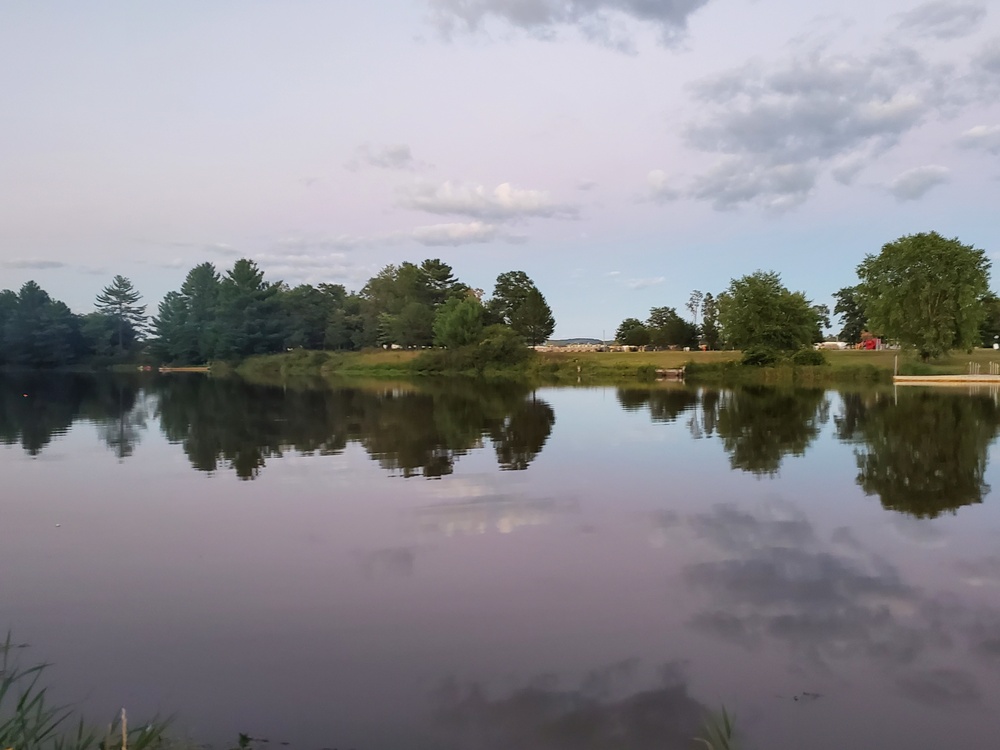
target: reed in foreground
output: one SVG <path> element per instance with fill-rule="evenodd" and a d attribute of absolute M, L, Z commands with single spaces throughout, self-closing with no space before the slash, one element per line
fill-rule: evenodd
<path fill-rule="evenodd" d="M 146 750 L 169 747 L 165 734 L 168 722 L 155 720 L 129 730 L 125 710 L 103 729 L 88 726 L 70 707 L 53 704 L 49 699 L 48 688 L 40 681 L 49 664 L 45 663 L 22 667 L 15 653 L 25 648 L 25 644 L 14 643 L 9 632 L 0 646 L 0 748 L 11 748 L 15 750 L 132 750 Z"/>
<path fill-rule="evenodd" d="M 731 717 L 723 705 L 720 714 L 711 714 L 706 718 L 703 731 L 706 736 L 693 738 L 697 742 L 709 750 L 735 750 L 736 746 L 735 739 L 735 728 Z"/>

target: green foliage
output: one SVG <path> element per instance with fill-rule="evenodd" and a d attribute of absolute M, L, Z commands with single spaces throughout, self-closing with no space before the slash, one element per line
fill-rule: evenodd
<path fill-rule="evenodd" d="M 538 289 L 533 287 L 528 292 L 522 304 L 510 313 L 510 326 L 512 330 L 525 339 L 530 346 L 542 344 L 550 337 L 554 330 L 555 322 L 551 310 L 542 294 Z"/>
<path fill-rule="evenodd" d="M 85 355 L 85 344 L 82 337 L 80 319 L 63 303 L 53 299 L 33 281 L 27 281 L 16 294 L 9 290 L 0 291 L 0 364 L 28 367 L 48 367 L 73 363 Z"/>
<path fill-rule="evenodd" d="M 701 335 L 704 343 L 708 349 L 716 350 L 719 346 L 721 336 L 720 335 L 718 319 L 718 308 L 717 301 L 711 293 L 706 293 L 702 301 L 702 316 Z"/>
<path fill-rule="evenodd" d="M 253 261 L 244 258 L 236 261 L 232 269 L 223 276 L 219 285 L 218 334 L 214 355 L 222 360 L 278 351 L 282 347 L 284 336 L 278 296 L 282 286 L 264 280 L 264 273 Z"/>
<path fill-rule="evenodd" d="M 132 348 L 143 333 L 146 324 L 145 305 L 137 304 L 141 298 L 129 279 L 120 275 L 115 275 L 111 284 L 105 287 L 96 297 L 95 304 L 97 311 L 113 320 L 117 334 L 117 354 L 121 355 L 128 349 Z"/>
<path fill-rule="evenodd" d="M 512 328 L 531 345 L 544 343 L 551 335 L 554 330 L 555 324 L 552 312 L 544 297 L 524 271 L 511 271 L 500 274 L 497 278 L 492 298 L 485 304 L 485 323 L 490 324 L 507 324 Z"/>
<path fill-rule="evenodd" d="M 781 354 L 772 348 L 765 346 L 751 346 L 744 350 L 741 360 L 741 365 L 756 367 L 768 367 L 777 364 L 781 359 Z"/>
<path fill-rule="evenodd" d="M 428 259 L 419 266 L 409 262 L 385 267 L 365 285 L 360 294 L 363 304 L 362 317 L 369 332 L 362 335 L 381 345 L 396 344 L 403 347 L 432 345 L 434 335 L 433 327 L 437 308 L 452 298 L 462 298 L 468 294 L 469 288 L 455 279 L 450 266 L 437 259 Z"/>
<path fill-rule="evenodd" d="M 693 738 L 708 750 L 734 750 L 737 746 L 735 740 L 735 726 L 724 705 L 720 713 L 711 715 L 706 718 L 703 730 L 705 736 Z"/>
<path fill-rule="evenodd" d="M 636 318 L 626 318 L 618 327 L 615 334 L 615 340 L 622 345 L 633 346 L 644 346 L 649 344 L 651 338 L 649 330 L 644 323 Z"/>
<path fill-rule="evenodd" d="M 867 315 L 873 332 L 915 349 L 924 360 L 942 355 L 952 349 L 970 349 L 980 342 L 979 328 L 986 314 L 982 301 L 988 291 L 990 263 L 984 251 L 961 243 L 956 239 L 947 239 L 935 232 L 904 236 L 883 246 L 879 255 L 868 254 L 857 270 L 859 278 L 858 296 Z"/>
<path fill-rule="evenodd" d="M 801 292 L 792 292 L 783 286 L 778 273 L 758 271 L 732 281 L 718 301 L 718 317 L 723 336 L 728 346 L 740 349 L 756 346 L 761 346 L 779 350 L 795 350 L 813 343 L 819 323 L 818 313 Z"/>
<path fill-rule="evenodd" d="M 477 343 L 446 350 L 425 351 L 413 364 L 414 369 L 421 372 L 482 374 L 495 370 L 513 371 L 533 357 L 535 353 L 518 334 L 509 327 L 501 324 L 495 324 L 487 327 L 483 332 L 481 340 Z"/>
<path fill-rule="evenodd" d="M 834 308 L 834 313 L 840 316 L 843 326 L 838 336 L 839 340 L 854 344 L 860 343 L 862 332 L 867 329 L 867 320 L 859 296 L 859 289 L 856 285 L 840 289 L 833 295 L 837 301 Z"/>
<path fill-rule="evenodd" d="M 983 318 L 979 330 L 980 346 L 990 348 L 996 343 L 1000 343 L 1000 299 L 993 292 L 988 292 L 982 300 L 983 310 Z"/>
<path fill-rule="evenodd" d="M 637 368 L 636 373 L 637 378 L 642 382 L 651 382 L 655 380 L 657 376 L 657 368 L 653 365 L 642 365 Z"/>
<path fill-rule="evenodd" d="M 473 295 L 465 298 L 452 298 L 438 308 L 433 325 L 435 345 L 455 348 L 479 343 L 483 335 L 484 325 L 484 312 L 482 304 Z"/>
<path fill-rule="evenodd" d="M 822 366 L 828 364 L 827 358 L 823 352 L 812 348 L 804 348 L 797 351 L 792 355 L 791 360 L 792 364 L 799 366 Z"/>
<path fill-rule="evenodd" d="M 698 333 L 697 326 L 681 318 L 673 307 L 657 307 L 651 309 L 645 325 L 649 332 L 649 343 L 658 348 L 679 347 L 697 347 Z M 692 301 L 688 303 L 690 308 L 700 309 L 702 298 L 692 296 Z M 698 305 L 693 305 L 696 299 Z"/>

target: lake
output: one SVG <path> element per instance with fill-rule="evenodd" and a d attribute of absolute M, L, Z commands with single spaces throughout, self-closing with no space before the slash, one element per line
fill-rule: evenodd
<path fill-rule="evenodd" d="M 1000 506 L 990 491 L 998 483 L 1000 410 L 996 391 L 707 389 L 679 386 L 536 389 L 450 382 L 271 387 L 194 375 L 106 378 L 6 375 L 0 381 L 0 626 L 30 645 L 19 658 L 53 663 L 46 676 L 59 699 L 77 704 L 96 723 L 125 705 L 131 718 L 175 714 L 174 733 L 229 748 L 241 731 L 271 746 L 368 750 L 641 750 L 691 748 L 707 714 L 726 706 L 748 749 L 979 748 L 995 745 L 1000 704 Z"/>

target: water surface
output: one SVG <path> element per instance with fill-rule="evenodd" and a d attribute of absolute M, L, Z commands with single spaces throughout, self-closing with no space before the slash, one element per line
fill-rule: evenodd
<path fill-rule="evenodd" d="M 541 389 L 438 383 L 338 388 L 267 387 L 197 376 L 139 379 L 6 377 L 0 383 L 0 622 L 32 647 L 21 653 L 56 663 L 48 675 L 59 695 L 102 719 L 124 704 L 132 716 L 177 712 L 176 730 L 223 747 L 241 732 L 302 748 L 521 748 L 689 748 L 706 712 L 724 704 L 736 717 L 747 747 L 765 749 L 988 747 L 1000 705 L 1000 519 L 993 496 L 1000 411 L 993 392 L 658 389 Z"/>

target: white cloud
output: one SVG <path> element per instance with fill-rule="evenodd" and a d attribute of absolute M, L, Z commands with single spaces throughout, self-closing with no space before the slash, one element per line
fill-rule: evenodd
<path fill-rule="evenodd" d="M 733 154 L 754 154 L 785 163 L 815 158 L 828 159 L 856 149 L 873 140 L 888 146 L 920 122 L 936 93 L 936 82 L 946 71 L 936 69 L 910 50 L 893 50 L 864 57 L 827 54 L 819 48 L 805 55 L 793 57 L 768 70 L 754 64 L 698 83 L 693 89 L 695 99 L 707 107 L 704 120 L 690 124 L 685 133 L 690 144 L 704 150 Z"/>
<path fill-rule="evenodd" d="M 751 202 L 771 210 L 785 210 L 801 203 L 810 195 L 820 173 L 827 169 L 841 183 L 850 184 L 862 168 L 879 157 L 938 110 L 955 105 L 968 96 L 967 87 L 952 86 L 956 74 L 950 65 L 931 62 L 913 50 L 886 42 L 881 49 L 865 54 L 831 52 L 824 42 L 773 64 L 755 62 L 694 83 L 692 91 L 703 115 L 683 131 L 687 142 L 700 150 L 728 157 L 694 180 L 689 193 L 694 198 L 711 202 L 716 209 L 729 209 Z"/>
<path fill-rule="evenodd" d="M 578 181 L 576 188 L 580 191 L 588 191 L 592 190 L 598 186 L 598 183 L 593 180 L 586 179 Z"/>
<path fill-rule="evenodd" d="M 659 203 L 663 203 L 675 200 L 680 196 L 680 192 L 668 184 L 667 176 L 664 171 L 656 169 L 649 172 L 647 176 L 647 182 L 649 197 L 653 202 Z"/>
<path fill-rule="evenodd" d="M 659 276 L 660 277 L 640 278 L 631 279 L 626 282 L 626 286 L 631 289 L 637 290 L 659 285 L 665 282 L 665 277 Z"/>
<path fill-rule="evenodd" d="M 913 200 L 921 198 L 933 187 L 948 182 L 949 170 L 943 166 L 933 165 L 928 165 L 915 168 L 902 173 L 890 182 L 887 189 L 898 201 Z"/>
<path fill-rule="evenodd" d="M 438 186 L 419 184 L 400 190 L 399 202 L 401 206 L 434 214 L 461 215 L 484 221 L 515 221 L 533 217 L 556 218 L 575 218 L 579 212 L 575 206 L 555 203 L 545 191 L 521 189 L 506 183 L 501 184 L 491 191 L 481 185 L 467 185 L 448 181 Z"/>
<path fill-rule="evenodd" d="M 972 128 L 961 134 L 957 141 L 958 145 L 963 148 L 980 149 L 987 151 L 994 154 L 1000 154 L 1000 125 L 987 126 L 985 125 L 980 125 Z"/>
<path fill-rule="evenodd" d="M 832 167 L 830 171 L 835 180 L 844 185 L 851 185 L 862 170 L 866 167 L 870 160 L 869 156 L 862 154 L 855 154 L 843 158 L 837 161 Z"/>
<path fill-rule="evenodd" d="M 200 251 L 226 256 L 238 256 L 240 253 L 237 249 L 227 243 L 221 242 L 203 242 L 181 241 L 170 241 L 168 244 L 173 247 L 190 248 L 194 248 Z"/>
<path fill-rule="evenodd" d="M 959 38 L 972 33 L 977 29 L 986 16 L 986 7 L 979 3 L 953 3 L 937 0 L 919 6 L 899 15 L 899 29 L 906 31 L 911 31 L 919 35 L 947 39 Z"/>
<path fill-rule="evenodd" d="M 801 204 L 811 193 L 817 179 L 817 168 L 804 164 L 781 164 L 771 165 L 750 159 L 729 159 L 717 164 L 712 169 L 696 178 L 693 182 L 690 195 L 696 199 L 710 201 L 716 210 L 731 210 L 744 203 L 752 202 L 769 211 L 781 212 Z"/>
<path fill-rule="evenodd" d="M 664 44 L 674 43 L 685 34 L 688 16 L 706 4 L 709 0 L 428 0 L 432 13 L 432 20 L 442 33 L 449 37 L 456 29 L 472 32 L 482 29 L 490 19 L 495 19 L 544 39 L 552 38 L 559 27 L 576 27 L 587 39 L 628 52 L 634 51 L 626 22 L 638 22 L 651 25 L 658 29 Z"/>
<path fill-rule="evenodd" d="M 488 243 L 498 239 L 508 242 L 519 242 L 525 240 L 523 236 L 510 234 L 503 228 L 498 225 L 478 222 L 467 223 L 448 223 L 415 227 L 410 234 L 413 239 L 421 244 L 428 246 L 457 246 L 469 244 Z"/>
<path fill-rule="evenodd" d="M 402 171 L 414 171 L 428 166 L 415 160 L 408 145 L 404 144 L 396 144 L 376 148 L 368 144 L 363 144 L 356 149 L 354 157 L 344 166 L 353 171 L 363 166 L 368 166 L 383 169 Z"/>
<path fill-rule="evenodd" d="M 346 252 L 357 249 L 370 247 L 383 244 L 389 239 L 391 235 L 367 236 L 342 235 L 322 237 L 305 237 L 292 235 L 280 239 L 275 243 L 274 250 L 279 253 L 302 254 L 313 252 L 329 253 L 338 252 Z"/>
<path fill-rule="evenodd" d="M 38 270 L 49 270 L 69 267 L 69 264 L 63 262 L 46 260 L 13 259 L 13 260 L 0 262 L 0 266 L 11 269 Z"/>

